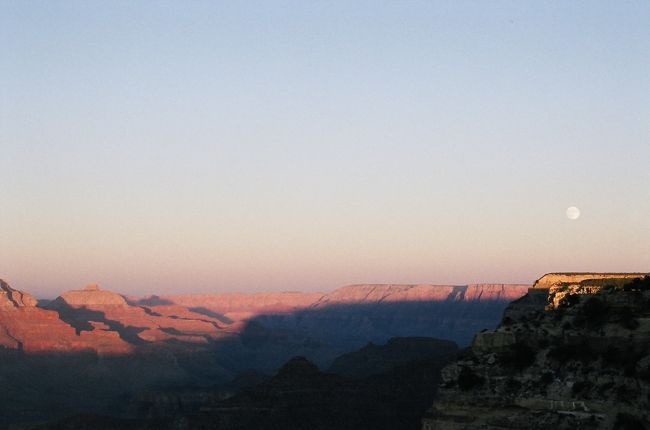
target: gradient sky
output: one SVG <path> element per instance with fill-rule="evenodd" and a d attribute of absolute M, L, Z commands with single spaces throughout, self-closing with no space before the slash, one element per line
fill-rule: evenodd
<path fill-rule="evenodd" d="M 0 10 L 0 278 L 44 298 L 94 281 L 111 290 L 132 294 L 235 291 L 330 290 L 348 283 L 425 283 L 530 282 L 549 271 L 649 271 L 650 263 L 650 2 L 543 1 L 318 2 L 2 1 Z M 568 221 L 564 210 L 574 204 L 583 212 L 579 220 Z"/>

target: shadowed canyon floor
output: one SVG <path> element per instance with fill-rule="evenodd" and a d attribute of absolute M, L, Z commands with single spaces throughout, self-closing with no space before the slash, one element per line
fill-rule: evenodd
<path fill-rule="evenodd" d="M 440 374 L 440 368 L 459 353 L 453 342 L 424 338 L 396 338 L 383 345 L 369 345 L 361 350 L 347 355 L 327 372 L 322 372 L 312 363 L 303 357 L 292 358 L 271 378 L 243 387 L 227 398 L 220 398 L 216 390 L 175 390 L 160 391 L 137 401 L 140 415 L 148 418 L 132 419 L 119 419 L 88 415 L 78 416 L 40 425 L 28 425 L 20 428 L 34 430 L 59 429 L 121 429 L 125 428 L 140 429 L 302 429 L 417 429 L 420 425 L 420 418 L 434 397 Z M 399 357 L 399 351 L 405 347 L 409 353 Z M 364 367 L 370 362 L 371 371 Z"/>

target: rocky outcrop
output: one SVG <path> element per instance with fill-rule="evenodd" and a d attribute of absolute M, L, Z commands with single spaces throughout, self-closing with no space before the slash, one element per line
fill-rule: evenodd
<path fill-rule="evenodd" d="M 91 284 L 83 289 L 68 291 L 46 305 L 46 307 L 57 311 L 61 319 L 75 328 L 77 334 L 82 335 L 97 332 L 98 327 L 111 332 L 135 348 L 141 349 L 164 348 L 168 349 L 176 347 L 183 349 L 206 348 L 215 340 L 228 335 L 223 329 L 221 320 L 210 316 L 194 312 L 182 306 L 163 304 L 155 306 L 141 306 L 130 303 L 121 295 L 100 289 L 96 284 Z"/>
<path fill-rule="evenodd" d="M 541 277 L 534 283 L 533 288 L 549 289 L 569 285 L 579 285 L 584 282 L 588 284 L 604 286 L 603 285 L 620 283 L 621 281 L 626 282 L 633 279 L 641 278 L 647 274 L 643 273 L 548 273 Z"/>
<path fill-rule="evenodd" d="M 495 330 L 477 334 L 468 353 L 460 360 L 443 369 L 439 397 L 423 421 L 423 430 L 444 430 L 584 428 L 600 429 L 625 428 L 650 428 L 650 365 L 650 278 L 640 274 L 549 274 L 541 278 L 527 296 L 515 302 L 506 310 L 502 324 Z"/>
<path fill-rule="evenodd" d="M 108 306 L 128 306 L 126 300 L 121 295 L 111 292 L 101 290 L 97 284 L 91 284 L 80 290 L 73 290 L 65 292 L 49 305 L 52 307 L 56 307 L 62 305 L 66 305 L 72 307 L 85 307 Z"/>
<path fill-rule="evenodd" d="M 30 294 L 19 291 L 12 288 L 4 281 L 0 278 L 0 309 L 5 310 L 24 307 L 33 307 L 37 305 L 37 300 L 32 296 Z"/>
<path fill-rule="evenodd" d="M 597 293 L 604 287 L 619 287 L 635 279 L 641 278 L 646 275 L 642 273 L 599 273 L 595 274 L 581 273 L 551 273 L 545 275 L 534 283 L 533 289 L 538 290 L 548 291 L 548 308 L 553 309 L 558 308 L 563 299 L 572 294 L 576 295 L 593 294 Z"/>
<path fill-rule="evenodd" d="M 109 330 L 105 327 L 99 327 L 91 333 L 78 334 L 73 327 L 61 319 L 56 311 L 43 309 L 36 307 L 37 301 L 29 294 L 13 289 L 5 281 L 0 281 L 0 345 L 12 349 L 33 353 L 53 352 L 58 353 L 73 353 L 81 351 L 91 350 L 100 353 L 127 353 L 132 350 L 130 346 L 119 338 L 118 334 Z"/>

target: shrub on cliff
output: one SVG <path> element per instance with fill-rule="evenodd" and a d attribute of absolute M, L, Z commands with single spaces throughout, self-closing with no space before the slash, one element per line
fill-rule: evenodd
<path fill-rule="evenodd" d="M 590 346 L 585 342 L 581 342 L 579 343 L 557 343 L 551 347 L 548 353 L 548 357 L 562 364 L 564 364 L 572 360 L 579 361 L 583 363 L 587 363 L 594 360 L 596 358 Z"/>
<path fill-rule="evenodd" d="M 507 390 L 511 392 L 515 392 L 521 389 L 522 385 L 523 384 L 519 381 L 513 378 L 508 378 L 505 385 Z"/>
<path fill-rule="evenodd" d="M 608 365 L 614 365 L 614 366 L 618 365 L 620 358 L 622 354 L 618 347 L 613 346 L 609 346 L 602 354 L 603 364 Z"/>
<path fill-rule="evenodd" d="M 585 325 L 591 328 L 596 328 L 601 326 L 606 322 L 610 315 L 610 307 L 601 299 L 597 297 L 591 297 L 586 300 L 580 311 L 579 315 L 575 319 L 573 324 L 579 327 Z"/>
<path fill-rule="evenodd" d="M 614 368 L 623 369 L 624 376 L 633 377 L 636 375 L 636 366 L 640 359 L 644 356 L 645 352 L 629 345 L 624 348 L 620 348 L 613 346 L 608 347 L 602 354 L 603 365 Z"/>
<path fill-rule="evenodd" d="M 458 385 L 461 390 L 466 391 L 476 387 L 480 386 L 484 383 L 484 379 L 480 376 L 475 374 L 472 370 L 466 367 L 463 367 L 460 372 L 458 379 Z"/>
<path fill-rule="evenodd" d="M 520 370 L 528 367 L 534 363 L 536 356 L 536 351 L 528 345 L 522 342 L 518 342 L 511 346 L 509 351 L 501 355 L 501 363 L 507 367 L 513 367 Z"/>
<path fill-rule="evenodd" d="M 552 383 L 554 379 L 554 374 L 551 372 L 546 371 L 542 373 L 538 381 L 538 385 L 545 387 Z"/>
<path fill-rule="evenodd" d="M 515 322 L 513 319 L 507 316 L 502 320 L 501 325 L 504 326 L 510 326 L 514 324 Z"/>
<path fill-rule="evenodd" d="M 635 314 L 631 308 L 627 307 L 623 307 L 617 311 L 617 318 L 619 323 L 625 328 L 632 330 L 636 330 L 640 325 L 639 321 L 635 318 Z"/>
<path fill-rule="evenodd" d="M 647 275 L 642 278 L 637 278 L 633 279 L 629 284 L 624 285 L 623 290 L 626 291 L 646 291 L 650 290 L 650 276 Z"/>
<path fill-rule="evenodd" d="M 598 391 L 598 395 L 602 397 L 603 396 L 614 387 L 614 382 L 610 381 L 599 385 L 597 389 Z"/>
<path fill-rule="evenodd" d="M 574 397 L 581 396 L 579 397 L 584 397 L 592 386 L 592 383 L 588 381 L 578 381 L 573 384 L 572 389 L 572 394 Z"/>
<path fill-rule="evenodd" d="M 564 308 L 568 307 L 572 307 L 580 302 L 580 296 L 577 294 L 568 294 L 561 299 L 558 304 L 558 307 Z"/>
<path fill-rule="evenodd" d="M 642 420 L 631 415 L 619 413 L 616 418 L 614 425 L 614 430 L 644 430 L 648 428 Z"/>

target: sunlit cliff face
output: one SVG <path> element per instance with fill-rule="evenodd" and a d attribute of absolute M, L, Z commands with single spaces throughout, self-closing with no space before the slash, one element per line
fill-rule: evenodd
<path fill-rule="evenodd" d="M 445 283 L 490 282 L 529 283 L 551 266 L 557 270 L 639 271 L 650 259 L 650 205 L 647 170 L 650 148 L 647 137 L 650 2 L 619 5 L 603 1 L 586 8 L 575 2 L 492 5 L 486 2 L 386 2 L 370 7 L 364 2 L 298 2 L 287 8 L 270 1 L 253 8 L 246 2 L 190 2 L 153 7 L 147 2 L 60 3 L 37 9 L 28 2 L 0 2 L 2 93 L 0 101 L 1 176 L 0 261 L 13 286 L 47 298 L 92 280 L 126 294 L 233 291 L 329 291 L 341 285 L 360 283 Z M 581 216 L 570 222 L 565 211 L 574 205 Z"/>
<path fill-rule="evenodd" d="M 534 283 L 533 288 L 550 288 L 560 286 L 573 285 L 577 285 L 585 281 L 595 281 L 605 284 L 609 281 L 620 280 L 630 280 L 640 278 L 642 278 L 648 274 L 644 273 L 581 273 L 550 273 L 545 275 Z"/>
<path fill-rule="evenodd" d="M 502 309 L 510 301 L 522 296 L 528 289 L 528 285 L 478 284 L 455 286 L 417 285 L 354 285 L 341 288 L 327 294 L 294 292 L 245 294 L 161 295 L 146 297 L 124 296 L 90 285 L 83 289 L 67 291 L 54 300 L 38 306 L 34 297 L 3 284 L 0 294 L 0 345 L 32 353 L 57 351 L 67 353 L 86 350 L 105 355 L 164 350 L 181 351 L 206 351 L 234 336 L 247 336 L 252 327 L 268 326 L 260 335 L 273 337 L 273 328 L 298 332 L 307 332 L 314 337 L 324 336 L 323 341 L 345 344 L 384 338 L 387 334 L 422 335 L 436 334 L 465 342 L 479 329 L 496 323 Z"/>

